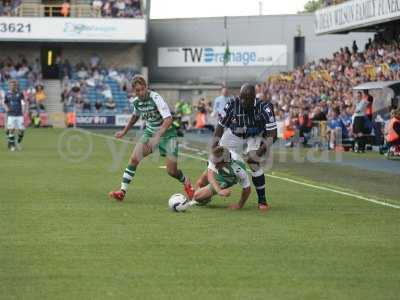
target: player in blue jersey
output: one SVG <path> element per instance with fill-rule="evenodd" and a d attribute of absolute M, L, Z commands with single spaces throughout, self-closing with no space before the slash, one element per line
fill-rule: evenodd
<path fill-rule="evenodd" d="M 16 148 L 20 149 L 21 144 L 24 136 L 24 129 L 25 131 L 23 114 L 24 106 L 24 98 L 23 93 L 19 91 L 18 85 L 18 81 L 14 80 L 9 80 L 9 90 L 5 96 L 4 105 L 7 116 L 6 126 L 8 137 L 8 147 L 11 151 L 15 151 Z"/>
<path fill-rule="evenodd" d="M 277 137 L 277 127 L 272 104 L 256 98 L 255 86 L 248 84 L 244 84 L 241 88 L 239 97 L 230 100 L 226 106 L 217 126 L 214 136 L 213 148 L 215 148 L 218 144 L 227 148 L 232 151 L 241 155 L 249 166 L 252 172 L 252 180 L 258 196 L 258 208 L 262 211 L 267 211 L 270 207 L 267 201 L 265 191 L 265 179 L 264 170 L 269 150 L 273 143 Z"/>

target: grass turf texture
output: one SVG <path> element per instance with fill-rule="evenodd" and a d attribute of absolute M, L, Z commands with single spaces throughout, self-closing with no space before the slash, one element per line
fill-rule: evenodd
<path fill-rule="evenodd" d="M 159 158 L 151 158 L 140 166 L 125 202 L 117 203 L 106 198 L 107 192 L 119 185 L 131 146 L 117 143 L 108 143 L 102 138 L 92 137 L 93 151 L 87 159 L 78 163 L 71 163 L 60 157 L 58 141 L 62 130 L 29 130 L 27 134 L 23 152 L 10 153 L 3 147 L 0 151 L 0 295 L 1 299 L 249 299 L 397 299 L 400 292 L 400 210 L 379 206 L 352 198 L 289 184 L 268 178 L 269 196 L 272 200 L 273 209 L 264 216 L 255 209 L 256 199 L 254 191 L 245 209 L 239 212 L 230 212 L 225 209 L 228 202 L 218 197 L 209 207 L 196 208 L 181 215 L 168 211 L 167 202 L 169 195 L 181 191 L 181 185 L 166 175 Z M 182 170 L 194 180 L 206 166 L 203 162 L 186 158 L 181 163 Z M 83 141 L 75 138 L 80 150 L 86 148 Z M 231 201 L 236 201 L 240 191 L 236 188 Z M 121 162 L 117 165 L 112 157 L 121 157 Z M 65 151 L 68 144 L 60 146 Z"/>

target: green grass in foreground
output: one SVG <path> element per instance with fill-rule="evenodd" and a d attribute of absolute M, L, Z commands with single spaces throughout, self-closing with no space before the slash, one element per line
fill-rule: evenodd
<path fill-rule="evenodd" d="M 130 145 L 108 143 L 102 138 L 92 137 L 93 150 L 87 159 L 78 163 L 71 163 L 61 158 L 57 149 L 61 130 L 29 130 L 22 153 L 9 153 L 3 146 L 0 151 L 0 299 L 340 299 L 397 299 L 400 294 L 400 211 L 355 199 L 269 179 L 269 193 L 274 208 L 266 215 L 262 215 L 255 209 L 256 201 L 255 192 L 242 212 L 230 212 L 225 209 L 228 202 L 218 197 L 209 207 L 195 208 L 183 214 L 171 213 L 167 207 L 168 196 L 181 190 L 180 184 L 167 177 L 158 158 L 149 159 L 141 166 L 124 204 L 111 201 L 106 196 L 108 191 L 118 186 L 129 154 Z M 194 180 L 205 167 L 204 162 L 185 158 L 181 163 L 182 169 Z M 75 139 L 79 146 L 75 153 L 79 157 L 85 148 L 83 140 Z M 236 201 L 240 192 L 237 188 L 231 201 Z M 60 149 L 66 150 L 69 146 L 65 143 Z M 114 163 L 119 156 L 121 163 Z"/>

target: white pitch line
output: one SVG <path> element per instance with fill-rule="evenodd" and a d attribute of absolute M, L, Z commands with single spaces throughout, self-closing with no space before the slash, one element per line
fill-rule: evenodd
<path fill-rule="evenodd" d="M 366 201 L 380 205 L 391 207 L 396 209 L 400 209 L 400 206 L 398 205 L 393 204 L 373 199 L 369 198 L 363 196 L 350 193 L 322 186 L 307 183 L 280 176 L 266 174 L 266 176 L 277 179 L 293 183 L 320 190 L 327 191 L 335 193 L 342 195 L 351 197 Z"/>
<path fill-rule="evenodd" d="M 285 177 L 274 175 L 269 174 L 265 174 L 267 177 L 281 180 L 312 188 L 316 189 L 330 192 L 338 194 L 355 198 L 373 203 L 397 209 L 400 209 L 400 206 L 398 205 L 393 204 L 369 198 L 363 196 L 350 193 L 318 185 L 306 183 L 301 181 L 299 181 Z M 181 155 L 186 156 L 190 158 L 197 159 L 203 161 L 208 161 L 205 159 L 197 156 L 191 155 L 185 153 L 181 153 Z"/>
<path fill-rule="evenodd" d="M 285 177 L 275 175 L 265 174 L 268 177 L 284 181 L 293 183 L 315 189 L 320 190 L 326 191 L 342 195 L 358 199 L 379 205 L 380 205 L 397 209 L 400 209 L 400 205 L 397 205 L 378 200 L 347 192 L 342 191 L 327 187 L 313 184 L 311 184 L 296 180 Z M 88 133 L 94 136 L 117 141 L 130 144 L 135 144 L 134 142 L 125 140 L 123 139 L 119 139 L 102 134 L 97 134 L 86 130 L 80 129 L 75 129 L 83 132 Z M 207 159 L 202 158 L 202 157 L 185 153 L 181 153 L 182 156 L 185 156 L 190 158 L 207 162 Z M 201 149 L 196 149 L 199 151 Z"/>

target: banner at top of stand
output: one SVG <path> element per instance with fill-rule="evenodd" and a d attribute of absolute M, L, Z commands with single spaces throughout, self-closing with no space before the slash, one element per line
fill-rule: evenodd
<path fill-rule="evenodd" d="M 321 9 L 316 12 L 316 34 L 323 34 L 344 32 L 355 29 L 387 22 L 394 19 L 400 19 L 400 0 L 353 0 L 340 4 Z"/>
<path fill-rule="evenodd" d="M 87 18 L 52 18 L 48 17 L 38 18 L 16 17 L 0 17 L 0 41 L 44 41 L 67 42 L 106 42 L 137 43 L 144 43 L 146 40 L 146 19 L 123 18 L 119 19 Z"/>

